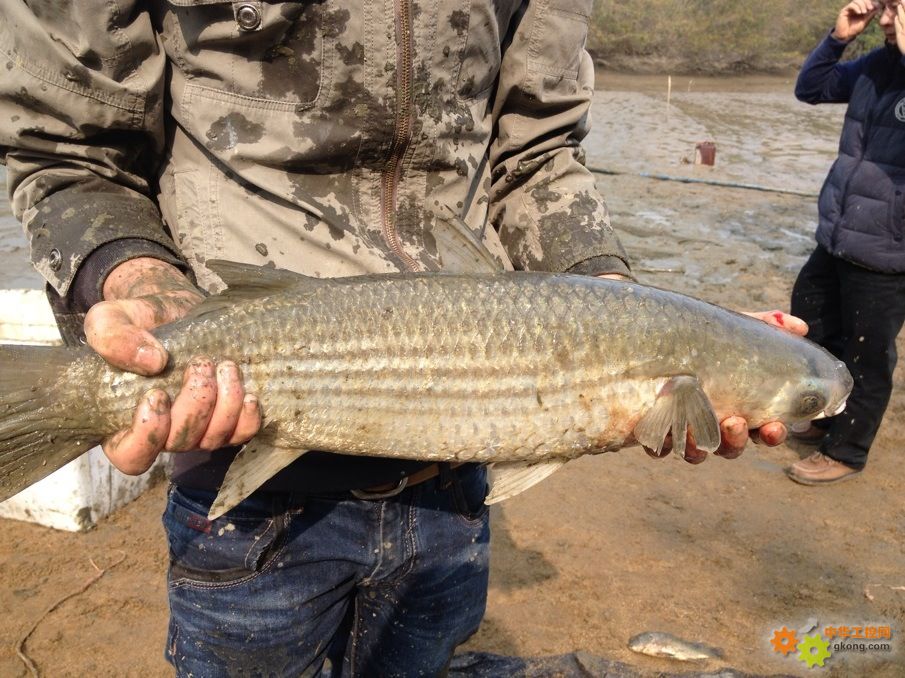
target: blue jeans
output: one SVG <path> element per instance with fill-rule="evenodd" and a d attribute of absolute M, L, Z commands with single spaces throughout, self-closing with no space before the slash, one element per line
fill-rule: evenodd
<path fill-rule="evenodd" d="M 166 655 L 180 676 L 208 677 L 231 676 L 431 676 L 443 675 L 455 648 L 476 631 L 486 607 L 489 549 L 489 519 L 485 504 L 486 474 L 482 467 L 465 466 L 382 501 L 256 493 L 220 519 L 210 522 L 205 519 L 214 493 L 172 487 L 163 520 L 170 546 L 169 597 L 171 617 Z"/>

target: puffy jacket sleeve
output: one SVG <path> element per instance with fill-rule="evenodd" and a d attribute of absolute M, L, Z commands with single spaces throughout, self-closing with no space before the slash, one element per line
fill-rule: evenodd
<path fill-rule="evenodd" d="M 834 38 L 830 32 L 809 55 L 803 65 L 796 82 L 795 95 L 800 101 L 811 104 L 830 103 L 848 103 L 851 97 L 856 82 L 861 74 L 869 70 L 874 63 L 887 57 L 888 47 L 881 47 L 860 58 L 845 62 L 840 61 L 846 48 L 849 43 Z"/>
<path fill-rule="evenodd" d="M 579 143 L 589 132 L 589 113 L 594 84 L 593 63 L 584 48 L 592 0 L 526 0 L 509 33 L 510 43 L 505 46 L 493 112 L 497 133 L 490 151 L 491 181 L 490 219 L 517 270 L 569 271 L 589 274 L 608 273 L 630 274 L 626 255 L 612 228 L 605 202 L 596 189 L 593 176 L 584 165 L 584 153 Z"/>
<path fill-rule="evenodd" d="M 0 45 L 3 75 L 0 79 L 0 157 L 5 157 L 11 205 L 28 233 L 33 264 L 59 295 L 68 295 L 81 265 L 93 253 L 106 248 L 107 255 L 95 258 L 97 277 L 123 260 L 147 254 L 179 263 L 178 249 L 165 230 L 149 184 L 162 149 L 164 133 L 162 115 L 165 60 L 147 12 L 137 0 L 4 0 L 0 5 Z"/>

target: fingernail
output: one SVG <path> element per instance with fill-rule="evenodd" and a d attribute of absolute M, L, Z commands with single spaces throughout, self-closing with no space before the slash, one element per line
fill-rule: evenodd
<path fill-rule="evenodd" d="M 170 402 L 168 394 L 163 391 L 156 390 L 149 393 L 147 399 L 148 404 L 154 413 L 159 415 L 164 414 L 169 410 Z"/>
<path fill-rule="evenodd" d="M 209 377 L 214 377 L 216 373 L 215 365 L 212 360 L 206 357 L 196 357 L 191 360 L 190 365 L 192 371 L 202 376 Z"/>
<path fill-rule="evenodd" d="M 141 364 L 157 370 L 162 369 L 166 361 L 166 356 L 157 347 L 147 344 L 143 344 L 137 350 L 136 355 L 137 361 Z"/>
<path fill-rule="evenodd" d="M 238 370 L 236 364 L 231 361 L 223 362 L 217 365 L 217 376 L 218 380 L 236 379 Z"/>
<path fill-rule="evenodd" d="M 257 406 L 258 399 L 255 395 L 251 394 L 246 394 L 244 398 L 244 406 L 250 409 Z"/>

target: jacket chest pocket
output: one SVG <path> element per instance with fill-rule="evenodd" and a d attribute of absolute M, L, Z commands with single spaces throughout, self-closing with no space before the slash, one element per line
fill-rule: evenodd
<path fill-rule="evenodd" d="M 162 20 L 164 40 L 168 53 L 187 80 L 197 86 L 235 97 L 237 101 L 246 105 L 297 110 L 313 107 L 329 87 L 335 38 L 342 31 L 349 16 L 348 10 L 333 8 L 334 0 L 304 0 L 300 2 L 266 2 L 259 0 L 167 0 L 167 7 Z"/>

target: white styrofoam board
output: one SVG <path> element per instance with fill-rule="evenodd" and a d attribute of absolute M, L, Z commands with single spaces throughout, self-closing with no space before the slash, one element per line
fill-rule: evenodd
<path fill-rule="evenodd" d="M 97 521 L 137 498 L 149 487 L 153 471 L 134 477 L 126 476 L 112 467 L 100 447 L 95 447 L 85 454 L 56 471 L 46 478 L 0 504 L 0 517 L 27 521 L 66 531 L 82 531 L 92 528 Z"/>
<path fill-rule="evenodd" d="M 61 344 L 61 338 L 44 292 L 40 290 L 22 289 L 0 289 L 0 343 L 56 345 Z"/>

